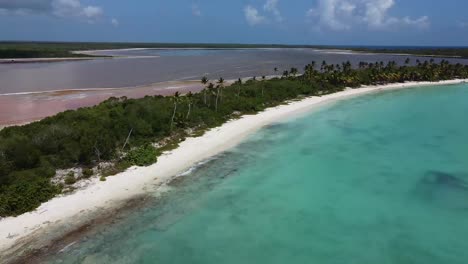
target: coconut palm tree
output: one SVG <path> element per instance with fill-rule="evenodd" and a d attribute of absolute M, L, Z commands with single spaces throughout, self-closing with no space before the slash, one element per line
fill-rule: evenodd
<path fill-rule="evenodd" d="M 177 91 L 171 99 L 174 105 L 173 114 L 171 120 L 170 129 L 171 133 L 173 129 L 174 120 L 176 113 L 177 109 L 177 105 L 178 105 L 180 99 L 180 95 Z"/>
<path fill-rule="evenodd" d="M 237 94 L 238 99 L 240 96 L 241 89 L 242 85 L 242 81 L 240 77 L 237 82 L 238 89 Z"/>
<path fill-rule="evenodd" d="M 211 97 L 216 94 L 215 92 L 215 88 L 214 84 L 210 82 L 207 87 L 207 91 L 210 96 L 210 99 L 208 103 L 208 107 L 212 106 L 211 105 Z"/>
<path fill-rule="evenodd" d="M 290 74 L 294 75 L 292 76 L 295 77 L 296 77 L 297 72 L 298 74 L 298 69 L 293 67 L 290 69 Z"/>
<path fill-rule="evenodd" d="M 217 91 L 216 95 L 215 108 L 216 113 L 218 109 L 218 100 L 221 94 L 222 97 L 222 90 L 224 87 L 224 79 L 220 77 L 217 82 L 217 87 L 216 85 Z"/>
<path fill-rule="evenodd" d="M 327 65 L 327 62 L 324 60 L 323 59 L 321 66 L 321 71 L 324 71 Z"/>
<path fill-rule="evenodd" d="M 205 87 L 206 85 L 209 81 L 209 79 L 205 76 L 201 79 L 201 82 Z M 207 97 L 206 95 L 207 91 L 206 86 L 203 90 L 204 98 L 204 103 L 206 106 L 207 102 Z"/>

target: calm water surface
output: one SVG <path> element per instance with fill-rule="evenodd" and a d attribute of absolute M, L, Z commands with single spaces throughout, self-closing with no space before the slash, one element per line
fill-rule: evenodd
<path fill-rule="evenodd" d="M 451 86 L 419 88 L 364 96 L 329 105 L 314 113 L 265 128 L 237 147 L 201 165 L 171 187 L 169 192 L 146 207 L 130 214 L 116 224 L 108 226 L 97 234 L 82 240 L 50 259 L 52 263 L 321 263 L 341 263 L 372 264 L 378 263 L 421 264 L 441 263 L 464 264 L 468 262 L 468 121 L 468 84 Z"/>
<path fill-rule="evenodd" d="M 314 60 L 320 63 L 323 59 L 330 63 L 341 63 L 348 60 L 354 63 L 365 61 L 369 62 L 394 60 L 402 64 L 407 56 L 364 54 L 353 53 L 338 51 L 318 51 L 311 49 L 249 49 L 227 50 L 151 50 L 111 51 L 98 53 L 104 55 L 130 56 L 134 58 L 106 59 L 53 63 L 0 64 L 0 94 L 26 92 L 72 89 L 129 87 L 169 81 L 199 80 L 202 76 L 206 75 L 213 79 L 221 78 L 230 79 L 275 74 L 273 70 L 276 66 L 280 71 L 294 67 L 301 69 L 307 64 Z M 468 60 L 449 59 L 454 63 L 459 62 L 465 64 Z M 429 58 L 418 58 L 423 61 Z M 150 58 L 145 56 L 160 56 Z M 414 62 L 417 58 L 412 56 Z"/>

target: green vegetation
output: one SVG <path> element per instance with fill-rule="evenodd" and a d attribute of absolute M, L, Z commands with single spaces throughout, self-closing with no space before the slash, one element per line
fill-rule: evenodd
<path fill-rule="evenodd" d="M 424 56 L 457 57 L 468 58 L 468 48 L 462 47 L 445 48 L 437 47 L 394 47 L 390 48 L 370 47 L 360 47 L 305 45 L 288 45 L 266 44 L 226 44 L 176 43 L 107 43 L 85 42 L 0 42 L 0 59 L 21 58 L 52 58 L 61 57 L 65 58 L 70 57 L 93 57 L 89 55 L 71 53 L 73 51 L 136 48 L 180 48 L 184 49 L 195 48 L 222 49 L 249 48 L 302 48 L 351 50 L 361 52 L 387 53 L 408 54 Z"/>
<path fill-rule="evenodd" d="M 348 61 L 339 65 L 328 64 L 324 61 L 319 65 L 313 62 L 305 67 L 303 75 L 298 75 L 298 69 L 283 70 L 283 77 L 270 80 L 250 80 L 244 83 L 240 80 L 226 88 L 222 77 L 214 83 L 205 78 L 201 81 L 207 86 L 201 93 L 183 95 L 177 94 L 169 97 L 156 96 L 139 99 L 111 98 L 97 106 L 64 112 L 31 124 L 19 127 L 9 127 L 0 131 L 0 216 L 16 215 L 32 210 L 38 206 L 61 192 L 61 188 L 52 184 L 50 180 L 55 174 L 55 170 L 76 167 L 90 168 L 106 162 L 115 165 L 100 170 L 102 180 L 133 165 L 145 166 L 154 162 L 163 151 L 174 148 L 188 136 L 202 135 L 205 130 L 221 125 L 228 120 L 244 114 L 256 113 L 270 107 L 280 105 L 287 101 L 314 95 L 318 96 L 340 91 L 347 87 L 357 87 L 361 85 L 382 84 L 409 81 L 434 81 L 459 78 L 468 78 L 468 66 L 450 64 L 446 61 L 436 64 L 432 60 L 424 62 L 417 61 L 415 66 L 409 66 L 411 61 L 407 60 L 406 65 L 399 66 L 394 62 L 360 63 L 358 69 L 353 69 Z M 158 150 L 150 145 L 157 142 Z M 93 173 L 85 170 L 84 174 L 89 176 Z"/>
<path fill-rule="evenodd" d="M 125 161 L 131 166 L 135 165 L 138 166 L 148 166 L 154 163 L 156 163 L 158 154 L 155 148 L 149 144 L 147 144 L 143 146 L 138 148 L 132 149 L 125 157 Z"/>
<path fill-rule="evenodd" d="M 0 42 L 0 59 L 21 58 L 53 58 L 60 57 L 64 58 L 71 57 L 93 57 L 89 55 L 71 53 L 74 51 L 91 50 L 114 49 L 137 48 L 211 48 L 222 49 L 245 48 L 271 48 L 300 47 L 306 47 L 308 46 L 273 45 L 241 44 L 207 44 L 185 43 L 94 43 L 78 42 L 74 43 L 70 42 Z"/>
<path fill-rule="evenodd" d="M 468 48 L 444 48 L 436 47 L 430 48 L 432 47 L 410 48 L 375 48 L 364 47 L 360 48 L 348 48 L 354 51 L 365 52 L 381 53 L 402 54 L 415 55 L 419 56 L 436 57 L 449 57 L 468 58 Z"/>
<path fill-rule="evenodd" d="M 88 168 L 84 168 L 82 172 L 83 178 L 90 178 L 93 174 L 93 170 Z"/>
<path fill-rule="evenodd" d="M 102 44 L 82 43 L 39 42 L 0 42 L 0 59 L 21 58 L 56 58 L 65 57 L 63 58 L 72 57 L 93 57 L 88 55 L 71 53 L 73 51 L 92 49 L 99 49 L 100 47 L 107 48 L 106 44 Z"/>
<path fill-rule="evenodd" d="M 75 173 L 72 171 L 70 172 L 69 172 L 64 181 L 66 185 L 71 185 L 75 183 L 76 183 Z"/>

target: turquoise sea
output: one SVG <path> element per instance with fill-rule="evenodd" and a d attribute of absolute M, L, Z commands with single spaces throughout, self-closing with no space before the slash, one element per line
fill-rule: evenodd
<path fill-rule="evenodd" d="M 310 114 L 266 127 L 238 146 L 200 165 L 171 186 L 170 191 L 160 198 L 154 198 L 148 205 L 105 227 L 95 235 L 84 238 L 57 255 L 51 256 L 48 263 L 266 263 L 374 264 L 437 263 L 468 264 L 468 84 L 448 86 L 429 87 L 392 91 L 358 97 L 325 106 Z"/>

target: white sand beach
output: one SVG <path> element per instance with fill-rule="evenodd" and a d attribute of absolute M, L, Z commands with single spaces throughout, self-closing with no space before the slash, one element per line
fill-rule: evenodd
<path fill-rule="evenodd" d="M 113 208 L 122 202 L 138 195 L 155 191 L 156 186 L 162 186 L 179 174 L 187 170 L 195 164 L 232 147 L 239 143 L 252 133 L 269 124 L 306 113 L 321 105 L 360 95 L 387 90 L 406 88 L 428 85 L 442 85 L 462 83 L 468 80 L 452 80 L 434 83 L 426 82 L 418 82 L 367 87 L 356 89 L 348 89 L 344 91 L 320 97 L 311 97 L 269 109 L 255 115 L 246 115 L 239 119 L 228 122 L 220 127 L 212 129 L 200 137 L 188 139 L 180 144 L 180 147 L 160 157 L 157 163 L 148 167 L 133 167 L 122 173 L 108 178 L 106 182 L 101 182 L 97 179 L 93 179 L 86 187 L 71 194 L 55 198 L 41 206 L 35 211 L 16 217 L 11 217 L 0 219 L 0 257 L 12 249 L 20 247 L 27 239 L 39 237 L 60 224 L 67 223 L 72 230 L 82 217 L 90 216 L 87 213 Z"/>
<path fill-rule="evenodd" d="M 0 64 L 25 63 L 39 63 L 56 62 L 77 61 L 89 60 L 106 58 L 107 57 L 65 57 L 63 58 L 18 58 L 4 59 L 0 59 Z"/>

